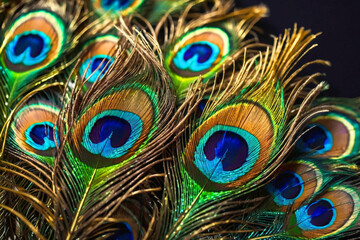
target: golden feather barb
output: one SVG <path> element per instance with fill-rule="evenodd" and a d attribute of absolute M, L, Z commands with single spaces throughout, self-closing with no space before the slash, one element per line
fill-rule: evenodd
<path fill-rule="evenodd" d="M 267 14 L 267 7 L 259 6 L 233 11 L 233 1 L 208 0 L 160 1 L 38 1 L 8 1 L 0 7 L 0 18 L 5 20 L 1 29 L 4 42 L 1 46 L 1 80 L 4 84 L 0 91 L 2 135 L 0 171 L 0 238 L 9 239 L 234 239 L 298 239 L 352 237 L 358 230 L 358 199 L 359 113 L 358 100 L 315 99 L 328 85 L 317 80 L 318 73 L 303 77 L 299 75 L 304 68 L 315 63 L 329 65 L 328 61 L 316 60 L 300 65 L 301 58 L 316 46 L 311 44 L 317 35 L 303 28 L 287 30 L 270 45 L 260 43 L 253 25 Z M 12 72 L 26 70 L 32 74 L 21 76 Z M 35 29 L 24 30 L 26 23 Z M 38 28 L 46 24 L 46 31 Z"/>
<path fill-rule="evenodd" d="M 228 227 L 228 233 L 239 231 L 233 227 L 242 220 L 229 220 L 248 214 L 248 211 L 239 212 L 231 208 L 238 204 L 248 204 L 249 210 L 265 199 L 260 197 L 247 201 L 241 201 L 248 198 L 246 194 L 254 191 L 264 185 L 285 159 L 294 143 L 295 133 L 287 131 L 298 127 L 300 110 L 292 104 L 299 98 L 299 92 L 310 82 L 308 78 L 297 79 L 298 87 L 290 92 L 286 92 L 288 86 L 299 71 L 290 74 L 294 65 L 303 55 L 314 36 L 308 30 L 294 28 L 292 35 L 289 29 L 284 35 L 274 40 L 274 44 L 272 48 L 251 58 L 244 63 L 238 73 L 233 75 L 221 90 L 213 90 L 200 117 L 188 121 L 190 134 L 184 134 L 177 144 L 177 150 L 174 154 L 174 166 L 170 162 L 166 168 L 168 182 L 166 188 L 168 192 L 164 197 L 166 207 L 172 207 L 168 217 L 174 221 L 168 228 L 168 232 L 163 237 L 167 239 L 189 239 L 210 229 L 212 236 L 221 236 L 223 229 Z M 187 97 L 189 98 L 203 89 L 202 93 L 206 92 L 207 85 L 199 82 L 190 87 Z M 322 82 L 306 98 L 311 99 L 314 94 L 322 90 Z M 300 107 L 304 107 L 311 103 L 305 100 Z M 215 226 L 222 226 L 218 232 Z M 326 64 L 325 61 L 317 62 Z M 201 97 L 196 103 L 200 103 Z"/>

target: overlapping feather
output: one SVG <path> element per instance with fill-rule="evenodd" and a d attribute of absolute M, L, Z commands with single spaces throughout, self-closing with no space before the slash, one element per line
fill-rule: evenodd
<path fill-rule="evenodd" d="M 298 61 L 316 45 L 310 45 L 317 35 L 296 26 L 275 39 L 272 45 L 259 43 L 252 26 L 267 13 L 267 7 L 259 6 L 232 11 L 233 1 L 210 0 L 158 1 L 41 1 L 31 1 L 0 2 L 0 18 L 4 20 L 1 30 L 3 42 L 1 46 L 0 99 L 2 148 L 0 156 L 0 239 L 311 239 L 352 238 L 358 233 L 359 201 L 358 159 L 359 149 L 359 117 L 358 99 L 316 99 L 318 94 L 327 87 L 326 82 L 317 82 L 318 73 L 303 77 L 298 75 L 309 65 L 316 63 L 328 65 L 328 61 L 316 60 L 298 66 Z M 41 21 L 56 27 L 45 30 L 38 29 Z M 34 21 L 27 30 L 24 21 Z"/>
<path fill-rule="evenodd" d="M 267 14 L 267 8 L 263 6 L 259 6 L 238 10 L 234 12 L 228 13 L 231 7 L 231 1 L 224 3 L 215 1 L 214 7 L 207 13 L 198 15 L 194 18 L 188 19 L 193 8 L 197 7 L 197 2 L 189 4 L 184 12 L 175 23 L 171 17 L 160 22 L 156 29 L 156 33 L 160 42 L 163 42 L 165 66 L 172 79 L 178 94 L 178 95 L 200 76 L 206 81 L 212 79 L 216 73 L 227 67 L 231 66 L 232 61 L 242 59 L 242 54 L 246 45 L 250 50 L 251 43 L 255 42 L 254 38 L 246 39 L 252 27 L 256 22 Z M 161 29 L 163 32 L 163 38 L 160 38 Z"/>
<path fill-rule="evenodd" d="M 0 107 L 1 115 L 0 119 L 1 135 L 2 139 L 5 139 L 12 119 L 19 105 L 24 103 L 28 98 L 41 88 L 51 87 L 52 84 L 59 85 L 65 80 L 54 79 L 63 69 L 70 65 L 71 61 L 66 61 L 63 56 L 75 47 L 77 42 L 76 40 L 82 33 L 79 28 L 83 22 L 80 15 L 83 9 L 81 1 L 71 1 L 59 2 L 54 0 L 52 1 L 29 1 L 9 3 L 9 8 L 1 25 L 1 35 L 2 43 L 0 47 L 1 57 L 1 73 L 0 77 L 1 85 L 0 95 L 1 103 Z M 0 142 L 3 146 L 4 141 Z"/>
<path fill-rule="evenodd" d="M 288 74 L 290 70 L 314 37 L 307 30 L 295 28 L 293 33 L 286 31 L 283 37 L 275 39 L 273 48 L 250 59 L 242 67 L 237 75 L 234 74 L 223 91 L 212 91 L 211 102 L 207 104 L 199 120 L 190 122 L 190 135 L 184 135 L 177 145 L 177 152 L 174 157 L 174 166 L 167 166 L 166 170 L 169 184 L 166 188 L 168 192 L 163 199 L 170 202 L 173 208 L 169 214 L 173 222 L 167 233 L 163 237 L 167 239 L 190 239 L 198 234 L 210 231 L 212 236 L 221 235 L 221 230 L 216 231 L 216 225 L 221 229 L 226 229 L 226 225 L 233 225 L 241 220 L 230 220 L 237 216 L 245 215 L 250 209 L 252 204 L 256 206 L 261 201 L 261 197 L 246 201 L 239 199 L 264 184 L 271 174 L 284 160 L 292 145 L 295 136 L 286 132 L 297 127 L 299 110 L 294 107 L 293 103 L 309 80 L 305 78 L 298 80 L 299 87 L 291 93 L 286 92 L 287 85 L 291 83 L 295 75 Z M 247 203 L 251 206 L 247 209 L 241 211 L 235 209 L 236 204 L 242 205 Z M 194 85 L 188 96 L 194 93 L 201 85 Z M 323 87 L 321 82 L 313 91 L 318 91 Z M 304 100 L 302 107 L 309 103 Z M 308 98 L 312 97 L 310 93 Z"/>

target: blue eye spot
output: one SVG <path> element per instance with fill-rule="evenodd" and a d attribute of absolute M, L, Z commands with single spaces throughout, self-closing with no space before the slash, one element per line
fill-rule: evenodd
<path fill-rule="evenodd" d="M 127 8 L 131 5 L 134 0 L 103 0 L 101 6 L 106 10 L 111 10 L 116 11 L 123 10 Z"/>
<path fill-rule="evenodd" d="M 299 175 L 294 172 L 290 171 L 285 171 L 277 176 L 271 183 L 266 186 L 267 190 L 273 195 L 274 201 L 277 205 L 282 206 L 293 204 L 294 201 L 302 195 L 304 188 L 304 183 L 302 179 Z"/>
<path fill-rule="evenodd" d="M 47 35 L 39 31 L 34 30 L 30 31 L 26 31 L 22 33 L 17 35 L 13 38 L 11 42 L 9 42 L 6 48 L 6 55 L 9 61 L 13 64 L 22 64 L 26 66 L 31 66 L 42 62 L 47 56 L 51 48 L 51 39 Z"/>
<path fill-rule="evenodd" d="M 108 69 L 110 64 L 107 63 L 110 61 L 108 58 L 101 58 L 98 57 L 94 59 L 92 64 L 91 67 L 91 71 L 93 72 L 98 69 L 103 70 L 105 73 Z"/>
<path fill-rule="evenodd" d="M 323 198 L 314 202 L 309 205 L 304 206 L 297 210 L 295 213 L 299 227 L 304 230 L 308 230 L 323 229 L 328 227 L 332 225 L 336 218 L 336 210 L 332 202 L 329 199 Z"/>
<path fill-rule="evenodd" d="M 112 65 L 113 61 L 113 60 L 110 56 L 104 55 L 96 55 L 84 61 L 80 68 L 80 74 L 82 77 L 86 71 L 85 78 L 86 79 L 88 79 L 88 82 L 93 83 L 98 79 L 101 79 L 108 70 L 111 65 Z"/>
<path fill-rule="evenodd" d="M 281 191 L 281 194 L 284 198 L 291 199 L 297 198 L 301 192 L 302 188 L 301 179 L 299 179 L 299 177 L 292 173 L 283 173 L 282 175 L 277 178 L 274 184 L 275 187 Z"/>
<path fill-rule="evenodd" d="M 221 163 L 223 166 L 224 171 L 232 171 L 241 167 L 245 162 L 248 155 L 248 146 L 245 139 L 239 135 L 233 132 L 223 131 L 217 131 L 209 137 L 204 147 L 204 152 L 206 157 L 209 161 L 213 161 L 215 159 L 222 159 Z"/>
<path fill-rule="evenodd" d="M 308 215 L 312 217 L 310 222 L 315 226 L 321 227 L 326 226 L 330 223 L 334 215 L 335 210 L 330 202 L 325 200 L 320 200 L 310 205 L 307 211 Z"/>
<path fill-rule="evenodd" d="M 99 154 L 106 158 L 117 158 L 123 156 L 135 143 L 141 135 L 143 124 L 139 116 L 133 113 L 119 110 L 107 110 L 97 115 L 90 120 L 85 128 L 82 144 L 88 151 L 94 154 Z"/>
<path fill-rule="evenodd" d="M 18 56 L 22 53 L 29 47 L 30 47 L 30 56 L 34 58 L 38 56 L 41 52 L 44 46 L 44 40 L 38 35 L 33 34 L 30 34 L 26 35 L 21 35 L 17 42 L 17 43 L 14 50 L 15 55 Z"/>
<path fill-rule="evenodd" d="M 192 43 L 185 46 L 179 50 L 173 60 L 175 67 L 182 70 L 189 70 L 195 72 L 202 71 L 210 68 L 214 63 L 217 59 L 220 52 L 220 48 L 216 45 L 210 42 L 202 41 Z"/>
<path fill-rule="evenodd" d="M 212 53 L 212 49 L 208 44 L 197 43 L 190 45 L 190 46 L 186 51 L 184 55 L 184 60 L 186 61 L 193 57 L 194 55 L 198 55 L 198 60 L 197 58 L 198 63 L 203 63 L 205 62 L 211 57 Z"/>
<path fill-rule="evenodd" d="M 328 151 L 332 148 L 333 142 L 331 133 L 324 127 L 318 124 L 313 124 L 306 127 L 303 134 L 299 140 L 296 147 L 299 152 L 313 152 L 313 154 L 320 154 L 324 153 Z"/>
<path fill-rule="evenodd" d="M 218 125 L 210 129 L 200 140 L 195 152 L 194 159 L 194 164 L 203 174 L 214 182 L 221 183 L 228 183 L 236 180 L 250 171 L 259 157 L 260 148 L 260 144 L 256 137 L 242 129 L 230 126 Z"/>
<path fill-rule="evenodd" d="M 131 134 L 131 125 L 125 120 L 118 117 L 112 116 L 106 116 L 96 121 L 89 135 L 91 142 L 96 144 L 101 142 L 109 138 L 110 143 L 111 147 L 116 148 L 122 146 L 126 143 L 129 138 Z"/>
<path fill-rule="evenodd" d="M 110 237 L 106 239 L 108 240 L 134 240 L 133 235 L 132 229 L 131 228 L 129 224 L 125 222 L 122 222 L 117 224 L 116 228 L 119 228 L 119 230 L 115 231 L 115 233 Z"/>
<path fill-rule="evenodd" d="M 56 132 L 55 130 L 54 132 L 54 127 L 53 123 L 49 122 L 40 122 L 42 123 L 37 123 L 30 126 L 25 132 L 26 139 L 25 142 L 35 149 L 45 151 L 43 150 L 47 150 L 51 148 L 55 148 L 56 144 L 55 143 L 55 139 L 59 142 Z"/>
<path fill-rule="evenodd" d="M 53 128 L 50 126 L 46 124 L 42 124 L 40 125 L 36 125 L 31 129 L 30 134 L 31 139 L 36 143 L 41 145 L 45 143 L 44 139 L 46 137 L 48 137 L 49 140 L 54 141 L 54 135 Z"/>

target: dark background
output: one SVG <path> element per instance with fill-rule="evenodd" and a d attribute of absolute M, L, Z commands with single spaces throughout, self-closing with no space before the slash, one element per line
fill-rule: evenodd
<path fill-rule="evenodd" d="M 360 26 L 360 0 L 235 0 L 237 7 L 245 7 L 263 3 L 270 9 L 270 16 L 260 21 L 259 26 L 268 34 L 272 34 L 277 35 L 284 32 L 284 28 L 292 28 L 296 22 L 299 27 L 303 26 L 314 33 L 323 32 L 314 42 L 320 45 L 309 52 L 304 60 L 322 59 L 329 60 L 333 66 L 327 67 L 315 65 L 302 73 L 305 74 L 319 71 L 327 75 L 320 79 L 327 81 L 330 85 L 330 89 L 321 95 L 337 97 L 360 97 L 360 40 L 359 36 Z"/>

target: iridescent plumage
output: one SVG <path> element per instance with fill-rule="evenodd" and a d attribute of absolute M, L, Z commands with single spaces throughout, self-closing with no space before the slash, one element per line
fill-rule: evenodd
<path fill-rule="evenodd" d="M 316 60 L 298 65 L 314 46 L 311 42 L 318 36 L 303 28 L 288 29 L 269 44 L 262 43 L 257 35 L 263 33 L 255 24 L 269 13 L 264 5 L 234 10 L 234 2 L 221 0 L 150 0 L 24 1 L 0 1 L 1 36 L 0 59 L 0 144 L 0 239 L 126 239 L 130 240 L 147 239 L 334 239 L 355 237 L 359 229 L 359 175 L 358 160 L 360 145 L 359 99 L 319 98 L 319 94 L 327 88 L 327 83 L 318 80 L 319 73 L 301 77 L 302 70 L 313 63 L 329 65 L 328 61 Z"/>

